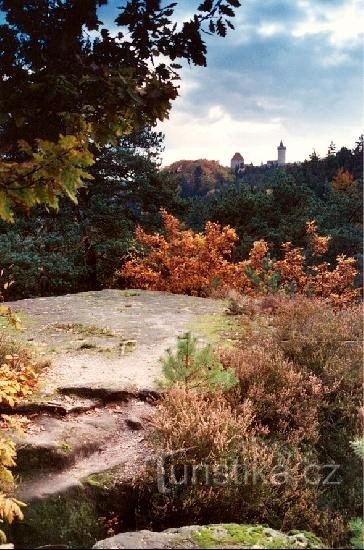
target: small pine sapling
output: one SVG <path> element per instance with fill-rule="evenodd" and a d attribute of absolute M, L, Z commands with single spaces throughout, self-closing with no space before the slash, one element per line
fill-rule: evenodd
<path fill-rule="evenodd" d="M 210 344 L 202 347 L 198 345 L 198 339 L 190 334 L 189 332 L 177 338 L 177 348 L 174 353 L 170 348 L 161 360 L 165 379 L 162 385 L 169 387 L 180 382 L 188 387 L 198 387 L 206 389 L 228 389 L 237 384 L 237 377 L 231 369 L 225 369 L 217 359 Z"/>

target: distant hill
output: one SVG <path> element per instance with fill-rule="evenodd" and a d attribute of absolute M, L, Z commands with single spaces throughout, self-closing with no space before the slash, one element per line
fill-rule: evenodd
<path fill-rule="evenodd" d="M 183 197 L 198 196 L 202 196 L 213 193 L 230 184 L 233 180 L 230 168 L 221 165 L 218 161 L 202 159 L 196 160 L 180 160 L 163 169 L 166 171 L 174 174 L 178 177 L 181 188 L 181 193 Z"/>

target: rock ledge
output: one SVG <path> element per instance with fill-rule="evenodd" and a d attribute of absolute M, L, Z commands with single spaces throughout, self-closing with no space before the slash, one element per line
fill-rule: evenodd
<path fill-rule="evenodd" d="M 323 543 L 310 532 L 302 531 L 292 531 L 286 534 L 262 525 L 227 524 L 212 524 L 204 526 L 188 526 L 177 528 L 171 528 L 161 532 L 154 532 L 146 530 L 121 533 L 115 536 L 98 542 L 94 545 L 93 549 L 165 549 L 178 548 L 182 549 L 199 548 L 210 548 L 221 549 L 225 548 L 248 549 L 288 548 L 292 549 L 307 548 L 324 548 Z"/>

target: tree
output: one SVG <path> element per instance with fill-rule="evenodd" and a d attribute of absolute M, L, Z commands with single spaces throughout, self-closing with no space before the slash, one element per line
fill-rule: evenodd
<path fill-rule="evenodd" d="M 117 138 L 156 124 L 168 115 L 173 100 L 177 97 L 180 65 L 175 62 L 180 59 L 199 66 L 206 65 L 206 45 L 202 37 L 203 32 L 225 36 L 236 8 L 240 6 L 239 0 L 206 0 L 199 5 L 194 15 L 179 28 L 174 17 L 175 3 L 163 7 L 160 0 L 127 0 L 114 21 L 120 31 L 114 36 L 99 18 L 98 7 L 109 4 L 106 0 L 0 0 L 0 9 L 6 14 L 6 23 L 0 26 L 0 218 L 13 220 L 13 205 L 19 205 L 26 209 L 42 202 L 56 208 L 61 195 L 66 195 L 75 201 L 77 191 L 88 176 L 88 170 L 94 160 L 90 150 L 90 143 L 97 147 L 116 142 Z"/>
<path fill-rule="evenodd" d="M 335 176 L 332 181 L 332 186 L 335 191 L 350 192 L 355 192 L 355 180 L 353 176 L 349 171 L 344 169 L 345 168 L 340 168 L 337 172 Z"/>
<path fill-rule="evenodd" d="M 195 169 L 194 171 L 193 180 L 193 194 L 198 197 L 201 193 L 203 171 L 202 167 L 198 165 Z"/>
<path fill-rule="evenodd" d="M 0 223 L 0 254 L 2 267 L 9 270 L 15 282 L 9 290 L 10 299 L 49 294 L 60 294 L 89 290 L 92 276 L 94 286 L 109 286 L 113 284 L 113 276 L 122 258 L 126 258 L 135 245 L 133 234 L 136 223 L 152 231 L 160 229 L 159 207 L 163 206 L 176 215 L 184 214 L 185 205 L 179 196 L 178 183 L 173 175 L 159 170 L 158 156 L 163 144 L 161 134 L 145 129 L 140 133 L 131 135 L 121 140 L 114 146 L 105 146 L 96 151 L 95 162 L 90 172 L 93 177 L 78 193 L 77 205 L 63 197 L 60 201 L 59 212 L 40 206 L 34 208 L 30 217 L 16 210 L 15 224 Z"/>

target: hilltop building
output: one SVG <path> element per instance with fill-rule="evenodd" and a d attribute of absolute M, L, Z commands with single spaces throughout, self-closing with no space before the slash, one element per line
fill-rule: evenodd
<path fill-rule="evenodd" d="M 268 160 L 265 165 L 263 163 L 262 166 L 271 167 L 280 167 L 286 165 L 286 147 L 281 140 L 280 144 L 277 148 L 278 156 L 277 160 Z M 245 167 L 244 160 L 243 156 L 238 152 L 234 154 L 231 160 L 231 171 L 236 173 L 243 171 Z"/>
<path fill-rule="evenodd" d="M 244 169 L 244 159 L 242 155 L 238 152 L 236 152 L 232 158 L 231 161 L 231 169 L 233 172 L 238 171 Z"/>
<path fill-rule="evenodd" d="M 278 153 L 278 166 L 284 166 L 286 163 L 286 148 L 283 144 L 282 139 L 280 143 L 281 144 L 277 147 Z"/>

